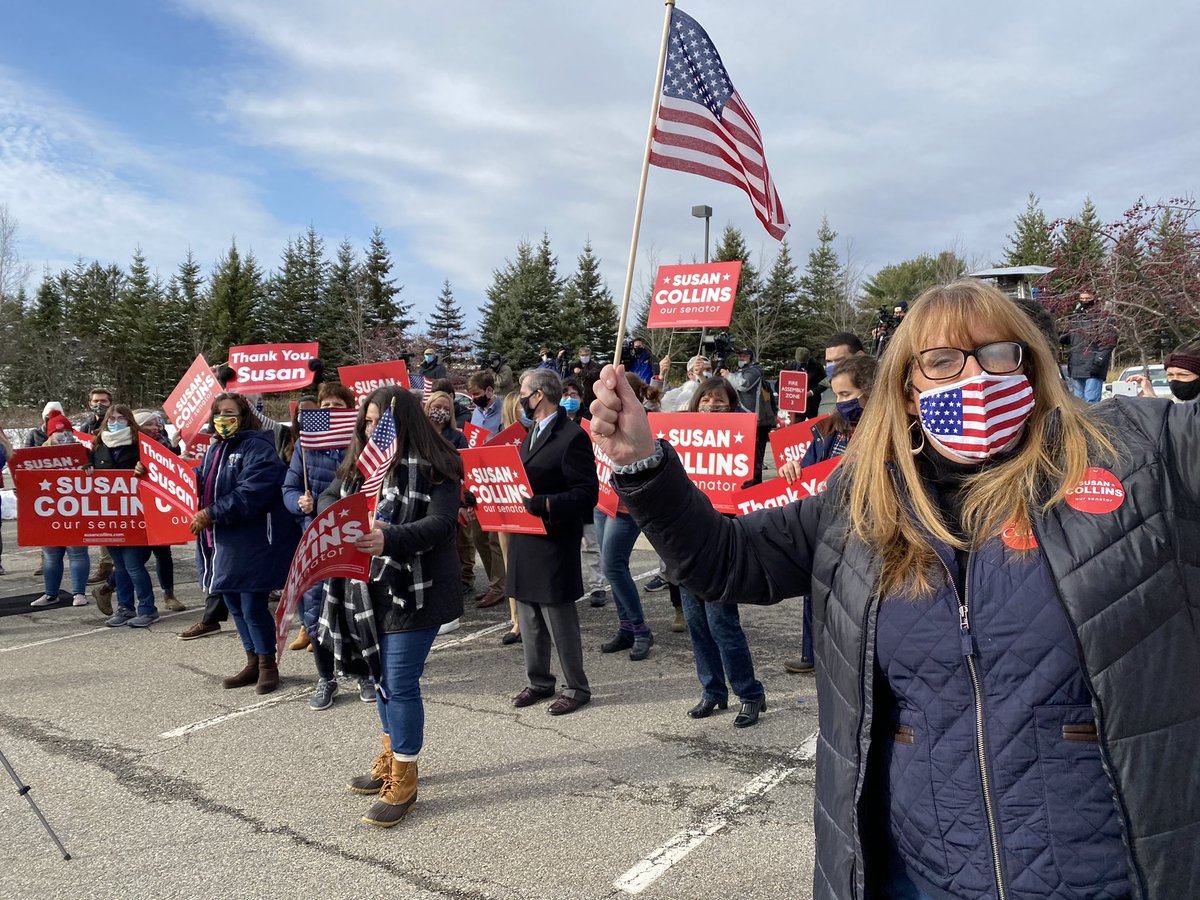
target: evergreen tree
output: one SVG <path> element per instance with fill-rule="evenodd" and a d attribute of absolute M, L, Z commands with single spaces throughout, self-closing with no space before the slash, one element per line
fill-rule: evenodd
<path fill-rule="evenodd" d="M 1049 225 L 1041 208 L 1039 198 L 1031 191 L 1028 196 L 1026 209 L 1014 221 L 1014 233 L 1007 236 L 1008 243 L 1003 264 L 1007 266 L 1051 266 L 1054 252 Z"/>
<path fill-rule="evenodd" d="M 598 259 L 595 255 L 589 238 L 578 258 L 576 270 L 568 280 L 563 291 L 562 309 L 571 310 L 578 323 L 578 335 L 568 345 L 573 353 L 583 344 L 589 345 L 595 353 L 609 353 L 614 346 L 619 316 L 619 312 L 610 291 L 601 278 Z"/>
<path fill-rule="evenodd" d="M 189 246 L 184 261 L 180 263 L 175 281 L 177 285 L 179 310 L 186 325 L 185 330 L 177 333 L 186 334 L 190 356 L 188 363 L 208 345 L 210 326 L 206 301 L 203 292 L 203 277 L 200 265 Z"/>
<path fill-rule="evenodd" d="M 877 306 L 887 307 L 888 311 L 901 302 L 910 303 L 926 288 L 955 280 L 966 273 L 966 263 L 952 251 L 941 251 L 936 257 L 926 254 L 899 263 L 886 266 L 863 286 L 864 292 L 871 303 Z"/>
<path fill-rule="evenodd" d="M 441 362 L 448 367 L 458 364 L 466 364 L 470 359 L 471 343 L 465 324 L 463 313 L 451 290 L 450 282 L 446 280 L 436 301 L 434 312 L 427 320 L 425 330 L 431 344 L 437 351 Z"/>
<path fill-rule="evenodd" d="M 756 306 L 761 287 L 761 280 L 757 270 L 751 263 L 749 250 L 740 231 L 732 225 L 726 225 L 712 261 L 724 262 L 740 260 L 742 265 L 730 328 L 731 333 L 739 347 L 749 344 L 755 351 L 756 356 L 760 354 L 761 343 L 765 336 L 762 319 L 762 309 Z"/>
<path fill-rule="evenodd" d="M 113 316 L 115 322 L 109 348 L 114 371 L 109 379 L 121 399 L 140 406 L 144 392 L 156 399 L 161 389 L 159 382 L 162 374 L 157 367 L 158 355 L 163 342 L 162 321 L 163 306 L 161 284 L 150 272 L 144 255 L 139 246 L 134 252 L 128 275 L 120 293 L 119 302 Z"/>
<path fill-rule="evenodd" d="M 357 362 L 360 358 L 354 337 L 356 333 L 355 324 L 360 315 L 363 295 L 360 269 L 353 246 L 348 239 L 343 239 L 337 249 L 333 263 L 329 265 L 322 309 L 322 326 L 320 334 L 321 356 L 328 369 Z"/>
<path fill-rule="evenodd" d="M 1058 268 L 1074 273 L 1072 285 L 1067 285 L 1061 277 L 1052 278 L 1051 285 L 1059 292 L 1079 289 L 1086 282 L 1095 282 L 1101 280 L 1106 257 L 1106 247 L 1102 232 L 1102 224 L 1092 200 L 1087 197 L 1078 216 L 1066 222 L 1060 232 L 1059 245 L 1056 249 L 1055 257 Z"/>
<path fill-rule="evenodd" d="M 800 279 L 803 312 L 810 316 L 807 331 L 797 323 L 796 332 L 797 339 L 792 349 L 803 345 L 813 349 L 823 344 L 823 339 L 840 330 L 846 317 L 844 308 L 847 304 L 845 267 L 834 248 L 834 242 L 839 235 L 829 225 L 827 217 L 823 216 L 817 234 L 818 244 L 810 251 L 804 275 Z"/>
<path fill-rule="evenodd" d="M 760 296 L 760 305 L 765 310 L 774 311 L 774 324 L 762 348 L 762 358 L 769 366 L 778 367 L 792 360 L 798 345 L 812 346 L 813 323 L 809 305 L 806 301 L 802 278 L 797 275 L 797 268 L 791 256 L 786 238 L 780 242 L 779 250 L 768 274 Z M 827 222 L 823 222 L 822 230 L 828 230 Z M 810 253 L 810 270 L 813 257 Z"/>
<path fill-rule="evenodd" d="M 392 259 L 379 226 L 375 226 L 367 249 L 362 271 L 365 290 L 364 324 L 367 331 L 390 326 L 405 332 L 415 324 L 415 319 L 411 318 L 412 304 L 404 304 L 398 300 L 402 287 L 395 284 L 395 278 L 389 277 L 392 267 Z"/>
<path fill-rule="evenodd" d="M 46 267 L 34 301 L 33 309 L 29 317 L 29 324 L 34 340 L 48 347 L 52 346 L 64 337 L 64 298 L 60 283 Z"/>
<path fill-rule="evenodd" d="M 242 256 L 234 240 L 229 250 L 218 262 L 209 283 L 209 300 L 212 328 L 209 348 L 210 362 L 227 359 L 229 346 L 257 343 L 260 339 L 255 324 L 255 313 L 261 306 L 265 296 L 262 273 L 252 253 Z"/>
<path fill-rule="evenodd" d="M 481 324 L 479 345 L 481 350 L 506 356 L 514 369 L 536 364 L 539 349 L 548 348 L 553 354 L 563 343 L 557 332 L 557 313 L 561 300 L 563 284 L 557 273 L 557 260 L 552 253 L 548 234 L 544 234 L 536 250 L 526 239 L 518 243 L 516 261 L 506 261 L 505 267 L 494 272 L 492 285 L 487 292 L 488 301 L 484 308 L 484 317 Z"/>

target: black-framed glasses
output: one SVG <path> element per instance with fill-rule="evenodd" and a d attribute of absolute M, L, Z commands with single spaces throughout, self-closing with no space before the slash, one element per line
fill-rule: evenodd
<path fill-rule="evenodd" d="M 968 357 L 974 357 L 984 371 L 993 375 L 1011 374 L 1021 367 L 1026 347 L 1021 342 L 1013 341 L 997 341 L 969 350 L 952 347 L 937 347 L 924 350 L 917 355 L 917 361 L 921 371 L 929 380 L 942 381 L 956 377 L 963 371 Z"/>

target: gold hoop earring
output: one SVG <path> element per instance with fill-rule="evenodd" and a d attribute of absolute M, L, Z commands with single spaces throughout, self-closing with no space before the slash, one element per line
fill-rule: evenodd
<path fill-rule="evenodd" d="M 910 424 L 909 428 L 910 436 L 910 451 L 914 457 L 921 454 L 925 447 L 925 435 L 924 431 L 920 426 L 919 419 L 914 419 Z M 914 427 L 918 428 L 921 440 L 919 445 L 915 447 L 911 447 L 911 433 Z"/>

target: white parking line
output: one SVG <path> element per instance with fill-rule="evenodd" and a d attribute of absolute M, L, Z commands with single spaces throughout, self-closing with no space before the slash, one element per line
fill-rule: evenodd
<path fill-rule="evenodd" d="M 299 699 L 311 693 L 312 687 L 307 687 L 302 689 L 273 697 L 248 706 L 243 707 L 210 719 L 182 726 L 160 734 L 158 738 L 167 739 L 178 737 L 211 727 L 287 701 Z"/>
<path fill-rule="evenodd" d="M 726 828 L 733 817 L 742 811 L 752 801 L 763 795 L 799 769 L 799 765 L 777 764 L 757 776 L 732 795 L 723 801 L 698 822 L 679 832 L 663 845 L 647 855 L 613 882 L 613 887 L 628 894 L 637 895 L 653 884 L 673 866 L 699 847 L 710 837 Z M 817 736 L 815 732 L 790 756 L 800 762 L 805 762 L 815 757 Z"/>
<path fill-rule="evenodd" d="M 45 639 L 11 647 L 0 648 L 0 653 L 11 652 L 84 636 L 100 633 L 117 631 L 119 629 L 104 626 L 91 630 Z M 184 612 L 178 612 L 160 615 L 159 622 L 181 615 Z M 153 629 L 154 625 L 149 627 Z"/>
<path fill-rule="evenodd" d="M 466 635 L 439 643 L 435 643 L 431 649 L 431 653 L 437 651 L 467 643 L 481 637 L 506 629 L 511 628 L 511 622 L 507 621 L 503 621 Z"/>

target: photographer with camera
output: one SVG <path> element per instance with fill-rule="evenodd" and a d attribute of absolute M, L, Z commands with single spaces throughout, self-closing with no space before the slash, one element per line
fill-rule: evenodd
<path fill-rule="evenodd" d="M 650 354 L 645 341 L 639 337 L 635 337 L 628 351 L 623 347 L 622 364 L 626 366 L 626 370 L 634 374 L 646 384 L 650 384 L 654 376 L 654 369 Z"/>
<path fill-rule="evenodd" d="M 908 308 L 907 302 L 901 301 L 890 308 L 885 304 L 879 307 L 879 316 L 875 327 L 872 331 L 874 346 L 873 354 L 877 359 L 881 356 L 897 327 L 907 314 Z"/>

